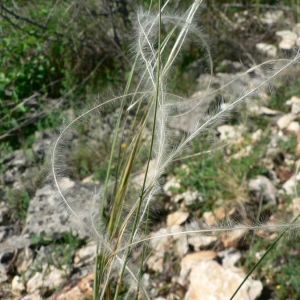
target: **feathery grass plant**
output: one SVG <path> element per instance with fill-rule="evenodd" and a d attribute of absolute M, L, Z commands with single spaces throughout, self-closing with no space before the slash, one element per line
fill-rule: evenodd
<path fill-rule="evenodd" d="M 137 298 L 140 293 L 147 299 L 151 299 L 151 295 L 141 283 L 142 268 L 147 258 L 146 247 L 150 241 L 153 248 L 156 241 L 162 238 L 174 236 L 174 232 L 148 237 L 148 220 L 151 203 L 160 189 L 159 179 L 173 161 L 181 156 L 193 140 L 217 124 L 241 103 L 258 96 L 262 88 L 271 82 L 287 69 L 296 65 L 300 57 L 299 52 L 291 59 L 274 60 L 252 68 L 240 76 L 257 73 L 257 79 L 252 87 L 239 91 L 226 101 L 226 105 L 221 105 L 212 110 L 207 108 L 211 98 L 230 88 L 230 83 L 215 91 L 211 90 L 210 81 L 201 97 L 190 99 L 173 95 L 168 88 L 168 81 L 172 74 L 172 68 L 188 38 L 193 35 L 199 38 L 201 44 L 207 52 L 207 58 L 212 72 L 212 62 L 207 42 L 202 32 L 197 28 L 195 20 L 196 12 L 203 1 L 195 0 L 184 13 L 168 11 L 168 0 L 163 4 L 159 1 L 159 11 L 155 13 L 148 11 L 138 10 L 136 20 L 136 31 L 133 49 L 135 58 L 126 88 L 123 94 L 101 102 L 84 111 L 76 118 L 65 125 L 54 144 L 52 155 L 52 171 L 53 179 L 67 216 L 71 218 L 76 226 L 88 236 L 97 240 L 98 244 L 95 267 L 94 292 L 93 299 L 129 299 L 133 294 Z M 117 115 L 115 129 L 111 143 L 110 156 L 104 182 L 99 190 L 95 191 L 89 206 L 77 203 L 67 194 L 72 187 L 66 185 L 64 179 L 66 166 L 64 157 L 69 143 L 73 137 L 72 133 L 78 124 L 82 122 L 96 123 L 95 119 L 102 119 L 108 106 L 113 107 Z M 216 234 L 235 230 L 254 231 L 264 228 L 274 230 L 275 225 L 261 224 L 246 225 L 229 223 L 229 226 L 211 228 L 200 224 L 193 228 L 188 227 L 178 235 Z M 189 114 L 196 110 L 199 111 L 199 118 L 184 136 L 177 140 L 177 144 L 171 146 L 169 141 L 173 134 L 168 125 L 174 118 Z M 282 231 L 278 238 L 267 250 L 266 255 L 286 231 L 298 227 L 296 221 L 280 224 L 275 228 Z M 131 254 L 134 249 L 143 251 L 137 268 L 132 262 Z M 141 165 L 145 166 L 142 171 L 138 169 Z M 162 34 L 163 28 L 166 35 Z"/>

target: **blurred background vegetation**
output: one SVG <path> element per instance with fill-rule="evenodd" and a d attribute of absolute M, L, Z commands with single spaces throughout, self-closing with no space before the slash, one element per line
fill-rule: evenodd
<path fill-rule="evenodd" d="M 131 64 L 131 43 L 134 38 L 134 11 L 139 6 L 156 8 L 158 1 L 142 0 L 138 1 L 130 0 L 58 0 L 54 1 L 30 0 L 15 1 L 11 0 L 2 0 L 0 4 L 0 147 L 1 156 L 12 149 L 29 146 L 33 141 L 33 133 L 37 130 L 60 125 L 59 114 L 61 110 L 70 107 L 79 107 L 90 98 L 111 88 L 119 90 L 124 87 Z M 266 10 L 282 9 L 288 18 L 298 22 L 298 1 L 246 1 L 208 1 L 203 4 L 203 11 L 198 17 L 200 25 L 207 36 L 212 48 L 216 67 L 222 59 L 241 60 L 245 64 L 251 65 L 252 56 L 257 41 L 274 39 L 274 28 L 268 28 L 254 16 Z M 185 49 L 174 73 L 172 86 L 179 92 L 192 93 L 195 88 L 197 77 L 208 69 L 201 49 L 196 41 L 191 41 L 190 45 Z M 231 22 L 233 14 L 247 11 L 246 23 L 239 29 Z M 179 11 L 189 3 L 179 0 L 173 2 L 174 9 Z"/>

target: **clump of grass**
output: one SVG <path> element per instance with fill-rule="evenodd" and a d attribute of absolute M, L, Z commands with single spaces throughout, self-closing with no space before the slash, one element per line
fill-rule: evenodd
<path fill-rule="evenodd" d="M 65 214 L 73 221 L 77 228 L 98 241 L 98 246 L 95 267 L 94 292 L 93 299 L 115 299 L 134 297 L 136 300 L 141 292 L 146 299 L 152 298 L 150 294 L 142 284 L 141 277 L 146 259 L 148 242 L 152 240 L 152 248 L 156 240 L 177 234 L 215 234 L 240 230 L 246 232 L 258 230 L 262 227 L 272 230 L 281 230 L 281 233 L 270 250 L 287 230 L 299 226 L 292 222 L 285 222 L 277 226 L 259 223 L 250 225 L 231 223 L 227 226 L 205 227 L 198 225 L 177 233 L 168 233 L 148 237 L 149 215 L 153 199 L 160 190 L 160 178 L 175 159 L 179 159 L 190 146 L 193 140 L 199 136 L 205 134 L 214 126 L 229 115 L 239 104 L 251 99 L 251 95 L 257 95 L 264 86 L 274 80 L 281 72 L 294 65 L 300 58 L 299 52 L 292 59 L 272 61 L 255 67 L 245 72 L 242 76 L 249 76 L 257 71 L 258 80 L 248 89 L 238 90 L 225 104 L 213 108 L 209 107 L 209 99 L 229 88 L 229 83 L 214 92 L 210 92 L 210 82 L 208 82 L 206 92 L 201 97 L 190 99 L 173 95 L 167 83 L 172 75 L 172 68 L 189 36 L 196 35 L 207 52 L 207 61 L 211 63 L 210 53 L 203 33 L 197 29 L 194 21 L 196 13 L 202 1 L 195 0 L 184 13 L 167 11 L 168 0 L 163 6 L 159 0 L 159 11 L 154 13 L 141 10 L 137 11 L 135 40 L 133 48 L 134 56 L 133 67 L 123 94 L 93 105 L 64 126 L 54 144 L 51 156 L 51 166 L 54 183 L 65 209 Z M 96 118 L 101 121 L 102 111 L 108 109 L 114 110 L 116 115 L 114 131 L 110 146 L 110 157 L 105 163 L 106 169 L 105 177 L 101 174 L 102 181 L 101 188 L 94 193 L 89 205 L 79 203 L 67 195 L 70 188 L 64 182 L 65 157 L 69 152 L 74 130 L 83 122 L 94 123 Z M 173 119 L 196 110 L 201 112 L 188 133 L 171 143 L 172 132 L 168 125 Z M 138 248 L 141 254 L 140 264 L 136 267 L 131 261 L 131 252 Z M 137 166 L 144 166 L 140 171 Z M 167 33 L 163 36 L 162 29 Z"/>
<path fill-rule="evenodd" d="M 20 189 L 16 189 L 14 190 L 9 190 L 8 193 L 8 202 L 10 206 L 12 211 L 12 215 L 11 217 L 13 220 L 21 222 L 23 226 L 23 222 L 25 222 L 29 205 L 30 199 L 29 194 L 24 190 Z"/>

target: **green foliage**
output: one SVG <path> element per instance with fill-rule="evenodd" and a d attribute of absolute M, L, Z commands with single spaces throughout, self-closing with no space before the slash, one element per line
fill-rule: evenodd
<path fill-rule="evenodd" d="M 245 184 L 246 179 L 254 178 L 258 175 L 266 175 L 267 169 L 259 163 L 265 153 L 269 138 L 265 137 L 258 141 L 255 145 L 254 149 L 247 155 L 240 158 L 231 158 L 229 164 L 228 160 L 228 156 L 221 150 L 199 156 L 199 157 L 190 159 L 184 162 L 188 168 L 184 168 L 178 167 L 174 169 L 175 176 L 180 180 L 182 190 L 177 192 L 186 191 L 188 188 L 195 189 L 201 193 L 204 201 L 199 204 L 203 210 L 212 210 L 215 204 L 218 199 L 229 199 L 233 200 L 246 193 Z M 234 150 L 234 145 L 232 146 L 228 146 L 231 151 Z M 196 146 L 197 151 L 202 148 L 197 146 Z"/>
<path fill-rule="evenodd" d="M 296 135 L 292 134 L 289 134 L 286 141 L 282 140 L 279 141 L 278 146 L 279 149 L 284 152 L 290 153 L 294 153 L 295 149 L 297 145 L 298 144 Z"/>
<path fill-rule="evenodd" d="M 279 243 L 275 249 L 269 253 L 260 269 L 258 269 L 255 275 L 256 278 L 262 280 L 265 287 L 269 289 L 268 299 L 270 297 L 275 300 L 281 300 L 288 299 L 297 300 L 300 292 L 299 283 L 299 258 L 298 260 L 299 247 L 296 238 L 289 238 L 289 232 L 287 236 Z M 250 270 L 253 265 L 269 246 L 271 242 L 260 238 L 256 238 L 253 247 L 249 249 L 249 251 L 245 253 L 245 261 L 243 266 L 246 270 Z"/>
<path fill-rule="evenodd" d="M 45 235 L 41 236 L 37 235 L 34 235 L 31 239 L 33 244 L 45 246 L 50 245 L 53 241 L 53 237 L 50 235 Z"/>
<path fill-rule="evenodd" d="M 117 47 L 107 34 L 108 30 L 98 30 L 102 28 L 112 26 L 100 13 L 99 9 L 93 0 L 84 4 L 84 8 L 75 8 L 71 2 L 59 2 L 55 4 L 50 1 L 22 1 L 15 5 L 8 1 L 2 1 L 0 9 L 0 35 L 4 38 L 0 39 L 0 108 L 0 139 L 6 139 L 14 148 L 18 148 L 22 144 L 21 137 L 25 139 L 35 131 L 50 127 L 57 126 L 58 121 L 53 122 L 53 114 L 58 113 L 53 110 L 50 114 L 47 99 L 59 99 L 56 101 L 70 100 L 78 107 L 86 93 L 97 93 L 106 85 L 120 83 L 120 78 L 123 78 L 124 62 L 121 55 L 116 58 L 121 46 Z M 95 9 L 97 16 L 84 14 L 87 5 L 91 11 Z M 32 96 L 37 103 L 38 108 L 32 108 Z M 119 23 L 120 16 L 112 21 Z M 79 11 L 80 13 L 74 18 Z M 71 102 L 66 105 L 70 106 Z"/>
<path fill-rule="evenodd" d="M 47 95 L 54 96 L 58 94 L 54 91 L 55 86 L 49 86 L 53 81 L 59 79 L 56 68 L 51 61 L 43 40 L 39 38 L 25 34 L 20 35 L 20 32 L 8 30 L 1 27 L 2 35 L 10 33 L 9 36 L 1 40 L 0 45 L 1 50 L 0 63 L 2 70 L 6 72 L 0 73 L 0 95 L 1 99 L 9 97 L 13 100 L 17 101 L 30 96 L 34 91 L 40 91 Z M 25 112 L 26 108 L 23 105 L 19 107 L 19 112 Z"/>
<path fill-rule="evenodd" d="M 30 200 L 30 198 L 27 192 L 23 190 L 13 189 L 15 190 L 10 189 L 8 192 L 8 202 L 12 210 L 12 219 L 16 221 L 18 220 L 22 222 L 24 222 L 26 218 Z"/>
<path fill-rule="evenodd" d="M 107 172 L 107 170 L 109 163 L 108 161 L 107 161 L 103 163 L 102 166 L 95 169 L 93 177 L 94 180 L 100 180 L 98 181 L 103 182 L 105 180 Z M 116 171 L 114 165 L 111 170 L 113 176 L 114 176 Z"/>
<path fill-rule="evenodd" d="M 55 98 L 61 95 L 61 81 L 63 77 L 64 61 L 64 55 L 61 54 L 67 51 L 60 45 L 58 52 L 53 50 L 58 47 L 34 30 L 34 25 L 28 24 L 21 30 L 17 27 L 12 26 L 11 24 L 0 19 L 0 29 L 1 35 L 6 37 L 0 40 L 0 106 L 4 108 L 0 112 L 0 135 L 19 127 L 21 128 L 7 138 L 11 145 L 16 149 L 20 143 L 20 138 L 12 137 L 22 129 L 23 131 L 22 135 L 26 138 L 37 130 L 36 119 L 40 124 L 44 123 L 46 129 L 47 123 L 52 123 L 52 117 L 53 113 L 47 114 L 42 114 L 45 104 L 45 98 L 49 97 Z M 38 103 L 33 105 L 37 107 L 32 110 L 31 99 Z M 32 122 L 25 121 L 32 118 Z M 45 116 L 47 121 L 42 121 Z M 36 118 L 37 115 L 41 116 Z"/>
<path fill-rule="evenodd" d="M 281 256 L 277 255 L 276 259 L 274 261 L 279 264 L 283 264 L 278 268 L 277 266 L 278 271 L 272 274 L 274 282 L 276 289 L 274 293 L 274 300 L 284 300 L 286 299 L 297 300 L 299 296 L 300 290 L 300 283 L 299 274 L 300 270 L 298 254 L 299 248 L 297 244 L 285 248 Z M 291 252 L 291 248 L 293 249 Z"/>
<path fill-rule="evenodd" d="M 51 265 L 57 268 L 62 270 L 66 266 L 70 266 L 73 261 L 74 251 L 81 247 L 85 244 L 84 240 L 80 239 L 71 229 L 69 233 L 65 233 L 61 238 L 55 239 L 51 236 L 36 236 L 32 237 L 32 241 L 33 245 L 44 246 L 53 246 L 51 253 L 47 258 L 47 262 L 49 266 Z"/>
<path fill-rule="evenodd" d="M 268 107 L 275 110 L 279 110 L 285 112 L 283 113 L 288 113 L 290 109 L 290 107 L 284 104 L 285 102 L 293 96 L 300 96 L 300 91 L 299 80 L 296 78 L 292 78 L 289 83 L 290 84 L 283 83 L 271 94 L 271 98 L 269 102 L 268 103 Z"/>
<path fill-rule="evenodd" d="M 251 124 L 255 129 L 258 128 L 268 128 L 270 124 L 270 119 L 266 116 L 255 116 L 257 115 L 249 117 L 250 126 Z"/>
<path fill-rule="evenodd" d="M 5 167 L 3 163 L 3 158 L 7 155 L 13 151 L 13 150 L 10 144 L 6 142 L 2 142 L 1 144 L 0 142 L 0 173 L 3 173 L 5 171 Z"/>

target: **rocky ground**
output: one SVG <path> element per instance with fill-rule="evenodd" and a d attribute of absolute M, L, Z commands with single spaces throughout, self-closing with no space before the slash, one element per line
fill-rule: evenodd
<path fill-rule="evenodd" d="M 255 232 L 249 240 L 243 230 L 236 231 L 234 235 L 226 233 L 218 235 L 177 235 L 179 231 L 196 228 L 202 220 L 202 226 L 218 226 L 229 217 L 246 225 L 262 215 L 269 224 L 289 214 L 297 214 L 300 200 L 294 196 L 299 176 L 297 168 L 300 151 L 300 95 L 296 93 L 283 100 L 281 106 L 275 107 L 267 88 L 263 92 L 264 103 L 255 96 L 242 108 L 247 119 L 242 125 L 225 122 L 214 129 L 215 138 L 221 146 L 219 152 L 223 158 L 217 169 L 217 173 L 210 175 L 211 169 L 203 178 L 196 167 L 202 156 L 177 162 L 175 167 L 165 179 L 159 205 L 161 216 L 157 218 L 151 236 L 173 232 L 173 236 L 153 241 L 151 245 L 153 250 L 148 260 L 143 277 L 144 284 L 155 300 L 172 299 L 229 299 L 246 274 L 245 262 L 250 254 L 257 260 L 264 253 L 255 249 L 250 241 L 262 235 L 273 241 L 278 236 L 278 232 Z M 46 155 L 56 133 L 55 128 L 36 132 L 35 141 L 31 149 L 15 151 L 3 158 L 3 172 L 1 176 L 0 197 L 0 299 L 60 299 L 92 299 L 93 268 L 96 245 L 94 241 L 88 241 L 72 232 L 66 219 L 62 217 L 52 185 L 45 180 L 48 171 Z M 281 49 L 290 51 L 300 40 L 300 23 L 293 28 L 276 32 L 279 44 L 258 43 L 255 47 L 271 58 Z M 266 274 L 258 278 L 249 278 L 235 299 L 274 299 L 271 292 L 266 296 L 266 286 L 277 289 Z M 86 206 L 91 192 L 100 185 L 91 175 L 80 180 L 65 178 L 67 184 L 73 186 L 72 197 Z M 220 72 L 213 79 L 213 86 L 222 86 L 224 82 L 241 75 L 242 65 L 237 62 L 224 61 L 222 68 L 235 73 Z M 188 130 L 204 111 L 196 110 L 170 125 L 176 135 Z M 193 183 L 212 175 L 212 180 L 231 189 L 230 194 L 222 194 L 215 186 L 206 188 L 217 192 L 213 195 L 206 193 Z M 251 86 L 256 79 L 249 75 L 240 78 L 234 87 L 237 91 Z M 91 143 L 97 145 L 99 137 L 91 129 L 86 138 Z M 242 176 L 237 176 L 245 164 L 247 168 L 260 169 L 247 176 L 241 171 Z M 70 149 L 78 146 L 81 134 L 74 132 Z M 107 126 L 101 130 L 108 135 L 114 116 L 107 116 Z M 280 18 L 280 11 L 272 17 L 266 16 L 268 22 L 274 18 Z M 213 154 L 207 161 L 214 160 L 217 154 Z M 211 198 L 213 205 L 208 204 Z M 251 163 L 246 163 L 248 157 Z"/>

